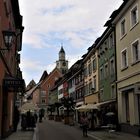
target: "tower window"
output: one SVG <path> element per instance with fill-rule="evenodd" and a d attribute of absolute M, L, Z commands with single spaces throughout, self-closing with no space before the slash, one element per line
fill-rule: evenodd
<path fill-rule="evenodd" d="M 63 62 L 63 66 L 66 66 L 66 62 Z"/>

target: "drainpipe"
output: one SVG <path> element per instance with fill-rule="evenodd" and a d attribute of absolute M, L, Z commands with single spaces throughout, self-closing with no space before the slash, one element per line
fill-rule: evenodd
<path fill-rule="evenodd" d="M 114 31 L 114 48 L 115 52 L 114 50 L 115 56 L 114 54 L 115 58 L 115 74 L 116 72 L 115 77 L 115 83 L 116 91 L 116 95 L 117 109 L 117 129 L 116 127 L 117 131 L 119 128 L 118 124 L 119 126 L 118 114 L 118 94 L 117 90 L 118 92 L 117 87 L 117 80 L 118 82 L 117 76 L 118 78 L 117 73 L 117 58 L 116 45 L 116 31 L 115 24 L 112 24 L 112 28 Z"/>

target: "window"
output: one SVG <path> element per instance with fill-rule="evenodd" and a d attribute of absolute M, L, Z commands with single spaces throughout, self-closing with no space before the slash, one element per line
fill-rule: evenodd
<path fill-rule="evenodd" d="M 93 88 L 95 92 L 96 90 L 96 76 L 94 76 L 93 79 L 93 84 L 92 88 Z"/>
<path fill-rule="evenodd" d="M 140 60 L 140 51 L 139 40 L 137 40 L 133 43 L 132 44 L 132 63 L 134 63 Z"/>
<path fill-rule="evenodd" d="M 114 75 L 115 71 L 115 66 L 114 59 L 111 59 L 110 62 L 110 72 L 111 76 Z"/>
<path fill-rule="evenodd" d="M 100 70 L 100 80 L 103 80 L 103 67 L 101 67 Z"/>
<path fill-rule="evenodd" d="M 89 94 L 88 93 L 88 85 L 86 83 L 85 88 L 85 95 Z"/>
<path fill-rule="evenodd" d="M 93 59 L 93 71 L 97 70 L 96 69 L 96 59 L 97 58 Z"/>
<path fill-rule="evenodd" d="M 108 75 L 108 64 L 106 62 L 105 66 L 105 70 L 104 68 L 105 74 L 105 79 Z"/>
<path fill-rule="evenodd" d="M 99 99 L 101 101 L 103 101 L 103 93 L 104 95 L 103 89 L 100 90 Z"/>
<path fill-rule="evenodd" d="M 66 66 L 66 62 L 63 62 L 62 65 L 65 66 Z"/>
<path fill-rule="evenodd" d="M 88 68 L 88 73 L 90 76 L 91 72 L 91 63 L 89 63 Z"/>
<path fill-rule="evenodd" d="M 46 96 L 46 91 L 41 91 L 41 96 Z"/>
<path fill-rule="evenodd" d="M 105 40 L 104 43 L 104 47 L 103 48 L 105 49 L 109 46 L 107 45 L 111 42 L 108 43 L 108 40 Z M 104 49 L 102 52 L 104 53 Z"/>
<path fill-rule="evenodd" d="M 46 103 L 46 100 L 44 99 L 42 99 L 42 103 Z"/>
<path fill-rule="evenodd" d="M 127 57 L 127 50 L 126 49 L 121 52 L 121 58 L 122 56 L 121 60 L 122 58 L 121 63 L 121 68 L 123 69 L 127 67 L 128 66 Z"/>
<path fill-rule="evenodd" d="M 89 85 L 89 95 L 91 92 L 92 86 L 92 82 L 90 82 Z"/>
<path fill-rule="evenodd" d="M 86 66 L 84 69 L 84 76 L 87 76 L 88 70 Z"/>
<path fill-rule="evenodd" d="M 117 97 L 116 96 L 115 86 L 113 85 L 111 85 L 111 97 L 113 98 Z"/>
<path fill-rule="evenodd" d="M 126 33 L 126 27 L 125 26 L 126 22 L 124 18 L 121 22 L 121 37 L 123 37 Z"/>
<path fill-rule="evenodd" d="M 138 9 L 137 4 L 131 11 L 131 27 L 133 28 L 138 22 Z"/>
<path fill-rule="evenodd" d="M 113 48 L 114 44 L 114 38 L 112 33 L 109 37 L 109 48 Z M 105 49 L 106 49 L 106 48 L 105 47 Z"/>

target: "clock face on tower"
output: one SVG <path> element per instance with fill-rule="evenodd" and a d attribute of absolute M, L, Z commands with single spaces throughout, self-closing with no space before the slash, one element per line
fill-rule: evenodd
<path fill-rule="evenodd" d="M 66 66 L 66 62 L 63 62 L 63 66 Z"/>

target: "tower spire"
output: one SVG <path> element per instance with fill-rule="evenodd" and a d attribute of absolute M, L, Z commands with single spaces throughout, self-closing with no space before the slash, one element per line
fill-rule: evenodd
<path fill-rule="evenodd" d="M 63 75 L 68 69 L 68 62 L 69 61 L 65 60 L 65 52 L 63 48 L 63 44 L 61 42 L 61 48 L 59 52 L 59 60 L 57 61 L 56 62 L 57 65 L 56 66 L 62 73 Z"/>

